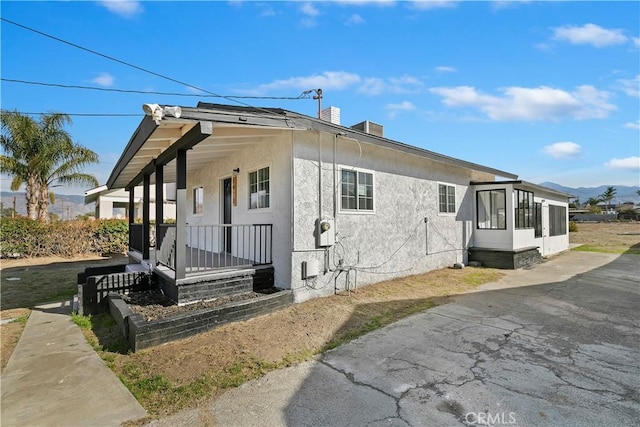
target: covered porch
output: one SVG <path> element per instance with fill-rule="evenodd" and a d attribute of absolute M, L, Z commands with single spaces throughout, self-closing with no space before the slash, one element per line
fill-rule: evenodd
<path fill-rule="evenodd" d="M 190 109 L 180 117 L 165 116 L 159 121 L 148 115 L 142 120 L 108 181 L 108 187 L 126 188 L 129 192 L 129 212 L 134 212 L 134 187 L 142 186 L 142 201 L 141 218 L 129 217 L 129 254 L 131 259 L 141 265 L 133 267 L 152 271 L 168 294 L 179 303 L 188 301 L 180 297 L 180 291 L 190 287 L 189 293 L 198 287 L 197 298 L 206 299 L 252 289 L 251 282 L 258 276 L 262 282 L 273 285 L 273 223 L 263 215 L 252 214 L 253 223 L 246 221 L 246 215 L 236 222 L 239 167 L 215 171 L 216 178 L 205 183 L 209 189 L 224 182 L 224 187 L 207 200 L 206 209 L 197 205 L 196 188 L 188 188 L 188 176 L 195 171 L 209 170 L 221 164 L 233 164 L 254 147 L 274 139 L 281 135 L 284 128 L 282 118 L 276 114 L 272 117 L 256 117 L 254 124 L 250 115 L 240 123 L 227 116 L 215 116 L 197 109 Z M 175 200 L 175 218 L 167 218 L 163 203 L 154 203 L 155 215 L 151 214 L 151 200 Z M 175 194 L 166 195 L 166 183 L 174 183 Z"/>

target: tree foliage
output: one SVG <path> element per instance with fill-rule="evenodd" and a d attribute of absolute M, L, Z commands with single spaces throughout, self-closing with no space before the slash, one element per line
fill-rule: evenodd
<path fill-rule="evenodd" d="M 48 209 L 49 203 L 55 203 L 55 196 L 51 189 L 63 185 L 85 185 L 98 186 L 98 181 L 94 176 L 83 172 L 83 168 L 88 165 L 98 163 L 98 155 L 90 149 L 74 142 L 64 127 L 72 122 L 67 114 L 54 113 L 41 115 L 39 121 L 18 112 L 2 110 L 0 118 L 2 131 L 1 144 L 3 153 L 0 157 L 0 172 L 12 175 L 11 190 L 16 191 L 25 183 L 27 215 L 32 219 L 49 220 Z"/>

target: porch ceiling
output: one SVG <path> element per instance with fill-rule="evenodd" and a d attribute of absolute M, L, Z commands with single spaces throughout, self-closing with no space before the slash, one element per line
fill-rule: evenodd
<path fill-rule="evenodd" d="M 187 154 L 187 166 L 189 170 L 200 168 L 214 160 L 230 156 L 251 145 L 263 142 L 277 136 L 283 129 L 276 128 L 221 124 L 214 123 L 212 135 L 190 149 Z M 169 120 L 164 119 L 155 129 L 144 142 L 122 170 L 114 182 L 112 188 L 123 188 L 129 185 L 144 168 L 183 136 L 196 125 L 198 121 L 177 119 Z M 164 169 L 164 182 L 176 182 L 176 168 L 174 159 L 167 164 Z M 151 174 L 151 183 L 155 183 L 155 174 Z"/>

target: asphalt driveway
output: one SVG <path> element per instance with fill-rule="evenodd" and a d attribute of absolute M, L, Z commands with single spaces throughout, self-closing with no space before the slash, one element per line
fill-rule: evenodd
<path fill-rule="evenodd" d="M 331 351 L 316 360 L 278 371 L 229 392 L 205 408 L 183 413 L 152 424 L 161 425 L 186 425 L 212 418 L 217 425 L 296 426 L 448 426 L 471 425 L 564 426 L 640 425 L 640 334 L 638 309 L 640 301 L 640 257 L 632 255 L 612 255 L 569 252 L 530 269 L 512 272 L 499 282 L 487 285 L 478 292 L 456 297 L 454 301 L 403 320 Z"/>

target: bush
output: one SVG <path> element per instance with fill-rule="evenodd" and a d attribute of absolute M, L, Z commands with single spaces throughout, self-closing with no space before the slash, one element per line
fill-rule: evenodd
<path fill-rule="evenodd" d="M 578 227 L 576 222 L 572 221 L 570 221 L 569 224 L 569 232 L 576 232 L 578 231 Z"/>
<path fill-rule="evenodd" d="M 126 253 L 128 246 L 128 224 L 126 220 L 96 220 L 54 221 L 47 223 L 22 217 L 16 218 L 3 218 L 0 222 L 0 257 L 10 257 L 16 255 L 23 257 L 58 256 L 68 257 L 85 254 L 94 253 L 100 254 L 107 253 Z"/>

